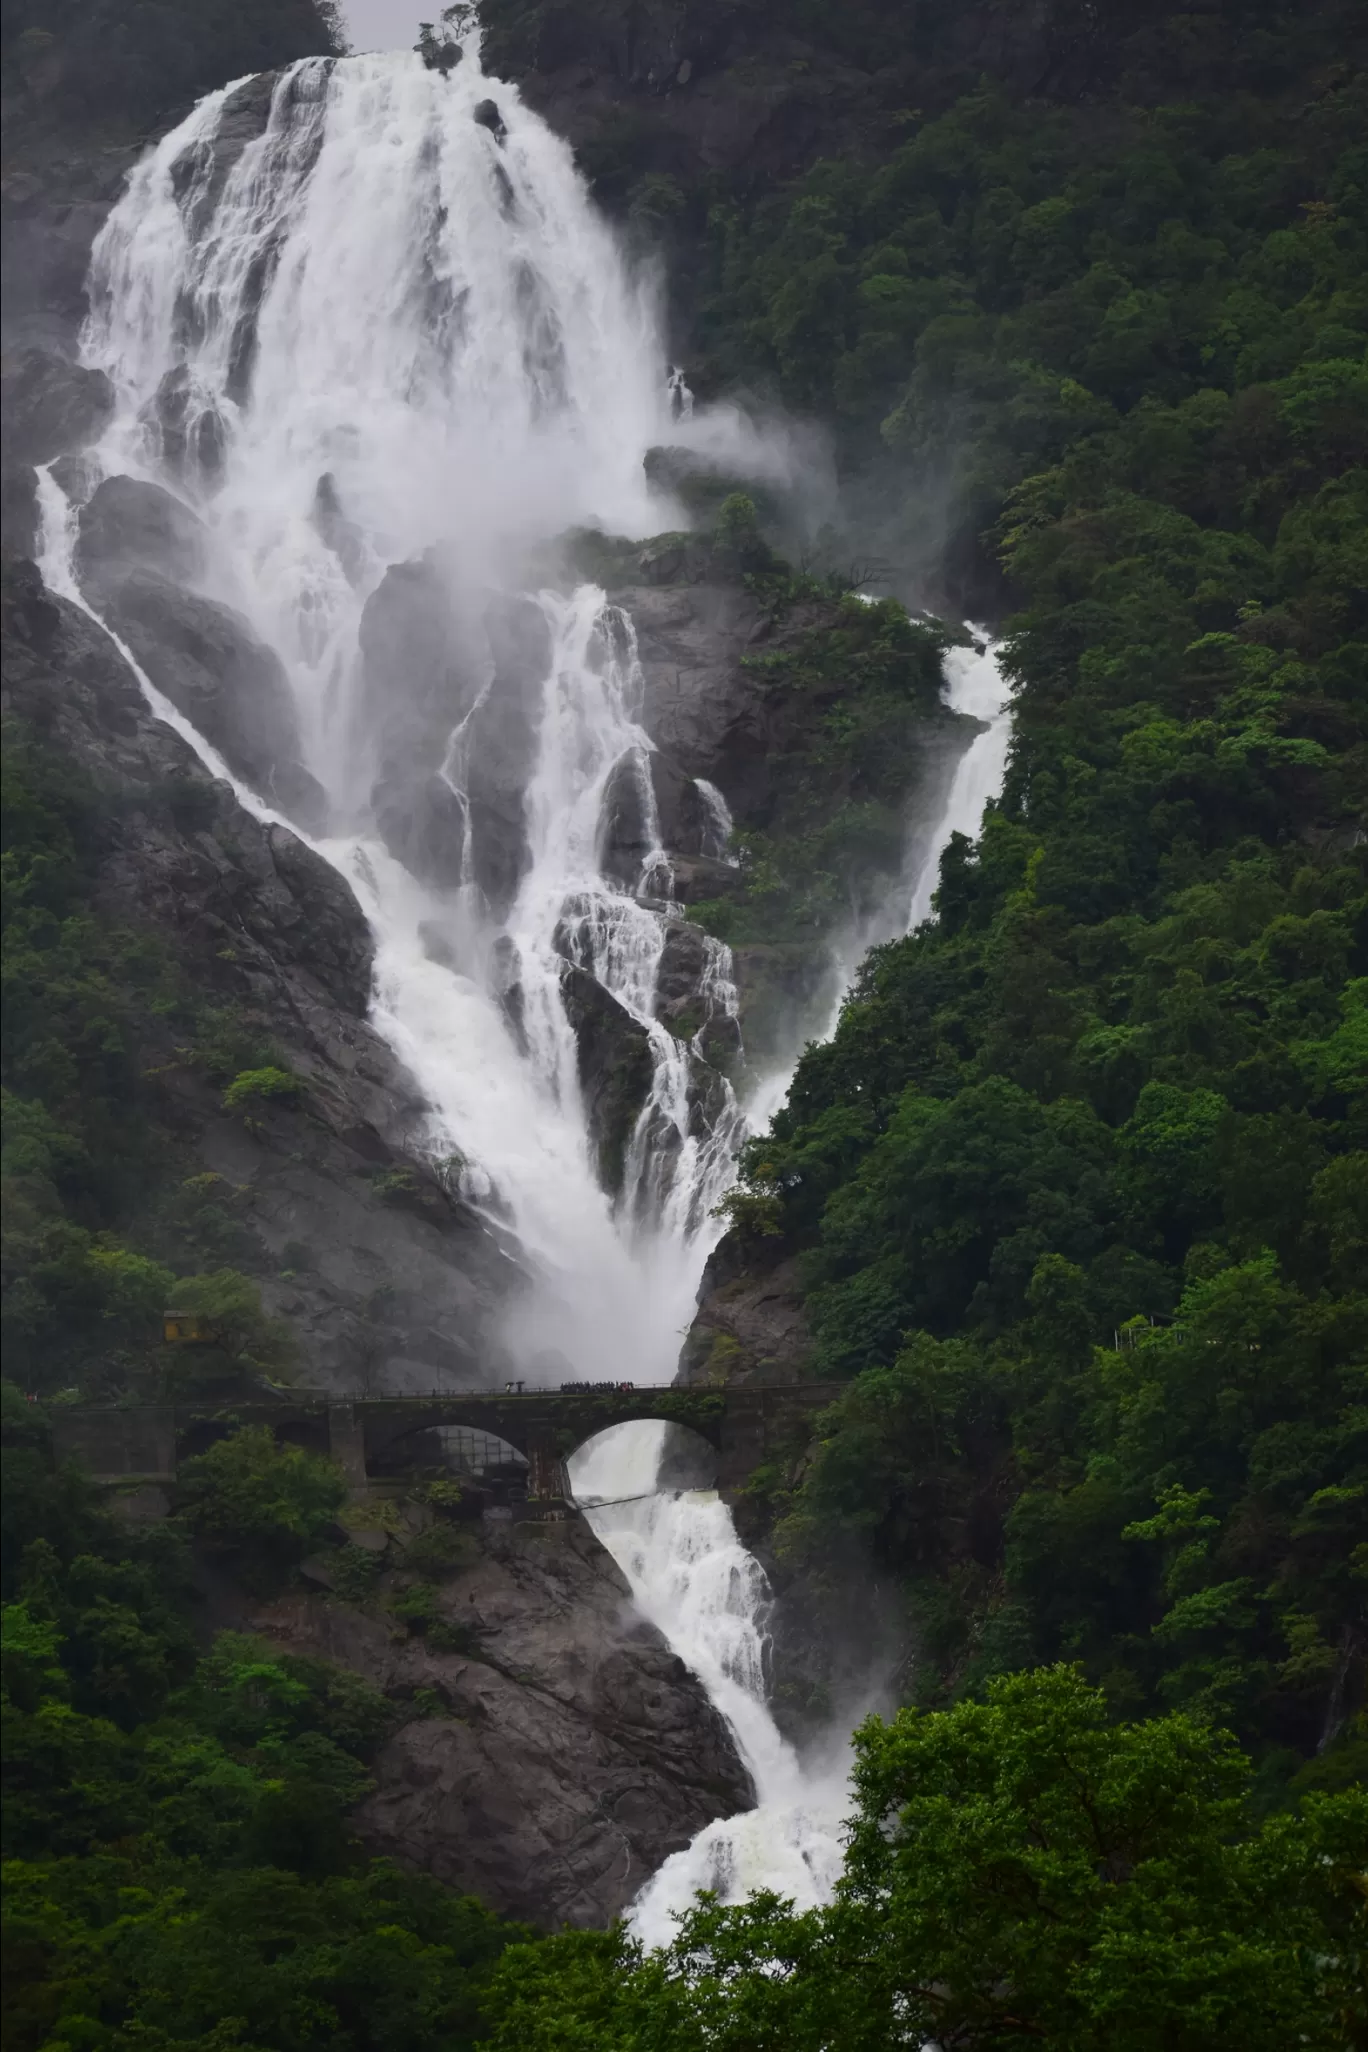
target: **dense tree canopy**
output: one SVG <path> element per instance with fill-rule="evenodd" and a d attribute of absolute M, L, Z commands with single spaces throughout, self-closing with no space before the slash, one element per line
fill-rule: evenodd
<path fill-rule="evenodd" d="M 1368 1835 L 1366 1798 L 1311 1799 L 1300 1817 L 1253 1826 L 1243 1801 L 1248 1768 L 1229 1739 L 1182 1715 L 1113 1727 L 1103 1699 L 1064 1667 L 992 1683 L 986 1701 L 869 1724 L 857 1737 L 856 1808 L 845 1875 L 830 1908 L 799 1916 L 770 1896 L 730 1910 L 704 1902 L 666 1953 L 647 1956 L 625 1939 L 571 1936 L 505 1954 L 495 1978 L 493 2044 L 513 2052 L 580 2046 L 606 2052 L 891 2052 L 898 2047 L 1053 2048 L 1055 2052 L 1278 2052 L 1289 2040 L 1329 2050 L 1362 2028 L 1363 1924 L 1356 1866 Z"/>
<path fill-rule="evenodd" d="M 478 2042 L 599 2052 L 873 2052 L 911 2045 L 1160 2052 L 1363 2043 L 1365 1384 L 1368 1329 L 1368 913 L 1362 828 L 1368 712 L 1368 412 L 1364 101 L 1335 8 L 1240 0 L 1187 10 L 1056 6 L 1061 89 L 998 72 L 917 98 L 916 81 L 963 9 L 803 5 L 790 18 L 869 73 L 886 150 L 822 159 L 789 187 L 715 175 L 688 192 L 636 159 L 628 126 L 599 168 L 639 221 L 691 224 L 701 387 L 741 379 L 835 423 L 850 505 L 887 555 L 1003 613 L 1017 734 L 1003 800 L 943 861 L 936 922 L 869 958 L 831 1044 L 812 1048 L 733 1205 L 738 1262 L 800 1256 L 816 1366 L 847 1384 L 814 1440 L 752 1492 L 780 1561 L 813 1572 L 854 1541 L 904 1594 L 917 1650 L 909 1707 L 860 1734 L 847 1873 L 828 1910 L 701 1904 L 669 1951 L 646 1958 L 621 1932 L 532 1939 L 433 1885 L 365 1860 L 347 1824 L 396 1705 L 339 1672 L 236 1637 L 196 1644 L 188 1549 L 264 1585 L 325 1534 L 343 1485 L 326 1464 L 241 1433 L 191 1466 L 173 1524 L 146 1532 L 109 1519 L 79 1477 L 53 1468 L 36 1407 L 16 1397 L 5 1415 L 6 2033 L 23 2052 L 143 2042 L 151 2052 L 423 2052 Z M 297 1084 L 246 1018 L 207 1007 L 156 943 L 96 915 L 102 801 L 62 759 L 19 730 L 5 755 L 5 1313 L 8 1354 L 28 1391 L 160 1392 L 174 1375 L 158 1322 L 172 1300 L 210 1324 L 226 1371 L 278 1366 L 283 1344 L 235 1264 L 241 1231 L 214 1177 L 189 1178 L 148 1111 L 147 1049 L 173 1041 L 242 1118 Z M 768 679 L 831 710 L 823 759 L 784 765 L 782 809 L 750 848 L 746 891 L 706 911 L 739 939 L 826 916 L 851 834 L 887 847 L 886 737 L 927 692 L 939 636 L 890 605 L 845 615 Z M 39 105 L 148 121 L 239 72 L 335 46 L 329 8 L 6 4 L 5 50 Z M 551 4 L 489 11 L 547 55 L 574 10 Z"/>
<path fill-rule="evenodd" d="M 1368 374 L 1361 82 L 1328 65 L 1280 100 L 1232 94 L 1087 120 L 983 88 L 915 131 L 874 178 L 836 161 L 749 213 L 722 210 L 721 346 L 765 353 L 791 397 L 881 426 L 880 489 L 905 495 L 904 534 L 930 504 L 971 552 L 983 532 L 1015 605 L 1002 652 L 1017 711 L 1008 786 L 975 844 L 957 839 L 943 863 L 935 924 L 869 958 L 832 1044 L 809 1050 L 771 1135 L 753 1144 L 734 1214 L 752 1253 L 802 1252 L 817 1366 L 853 1378 L 797 1488 L 775 1494 L 776 1539 L 791 1561 L 813 1563 L 839 1532 L 860 1534 L 905 1581 L 923 1642 L 922 1687 L 955 1691 L 1036 1660 L 1080 1657 L 1120 1710 L 1179 1704 L 1232 1722 L 1280 1773 L 1343 1730 L 1364 1655 L 1362 1369 L 1368 1342 L 1368 1010 L 1363 822 L 1368 731 Z"/>
<path fill-rule="evenodd" d="M 271 69 L 303 57 L 333 54 L 343 47 L 339 12 L 332 0 L 4 0 L 3 35 L 7 75 L 39 105 L 53 104 L 63 116 L 110 125 L 155 121 L 184 111 L 203 94 L 251 72 Z"/>

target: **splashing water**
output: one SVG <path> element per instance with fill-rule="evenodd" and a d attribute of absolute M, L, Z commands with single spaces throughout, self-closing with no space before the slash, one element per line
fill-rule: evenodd
<path fill-rule="evenodd" d="M 765 1654 L 770 1592 L 764 1572 L 737 1537 L 729 1509 L 714 1490 L 654 1491 L 667 1426 L 644 1422 L 615 1428 L 589 1443 L 570 1462 L 570 1486 L 595 1531 L 622 1568 L 639 1607 L 704 1684 L 711 1699 L 728 1723 L 757 1793 L 755 1809 L 705 1827 L 685 1849 L 669 1858 L 633 1904 L 631 1925 L 647 1945 L 665 1945 L 675 1936 L 674 1918 L 705 1888 L 732 1902 L 766 1887 L 811 1908 L 828 1898 L 842 1867 L 842 1818 L 847 1807 L 846 1758 L 839 1754 L 821 1774 L 806 1770 L 776 1726 L 767 1702 Z"/>
<path fill-rule="evenodd" d="M 726 409 L 696 410 L 682 374 L 666 365 L 649 296 L 632 280 L 560 142 L 508 87 L 483 75 L 475 41 L 445 78 L 405 54 L 304 62 L 253 93 L 265 123 L 244 141 L 242 83 L 211 95 L 139 165 L 95 248 L 83 359 L 111 376 L 118 410 L 87 471 L 158 482 L 198 513 L 208 538 L 202 590 L 239 610 L 286 665 L 307 766 L 327 794 L 328 829 L 313 845 L 351 881 L 375 935 L 374 1019 L 425 1095 L 432 1154 L 464 1158 L 466 1193 L 512 1230 L 536 1285 L 506 1335 L 521 1363 L 548 1349 L 590 1379 L 670 1380 L 744 1121 L 729 1087 L 704 1056 L 706 1021 L 737 1014 L 728 951 L 708 942 L 698 994 L 706 1020 L 690 1045 L 655 1016 L 674 885 L 655 807 L 632 622 L 595 589 L 522 591 L 520 567 L 535 546 L 582 522 L 636 535 L 679 524 L 678 509 L 650 493 L 644 451 L 665 439 L 777 476 L 784 460 Z M 714 1492 L 654 1493 L 661 1431 L 638 1425 L 574 1463 L 576 1493 L 612 1501 L 589 1515 L 645 1611 L 709 1689 L 755 1779 L 759 1809 L 707 1829 L 648 1886 L 634 1914 L 651 1943 L 670 1937 L 670 1913 L 707 1885 L 733 1900 L 760 1885 L 815 1903 L 838 1873 L 845 1768 L 806 1776 L 765 1704 L 766 1582 Z M 535 742 L 521 787 L 524 860 L 501 912 L 470 881 L 477 718 L 500 684 L 486 672 L 434 765 L 462 816 L 457 885 L 424 883 L 376 835 L 369 795 L 390 722 L 366 701 L 361 614 L 388 569 L 439 550 L 458 594 L 494 590 L 536 613 L 547 650 L 532 715 Z M 649 1045 L 651 1086 L 628 1142 L 616 1201 L 599 1185 L 565 999 L 567 974 L 586 975 L 619 1004 Z M 42 569 L 49 586 L 79 601 L 73 507 L 44 472 Z M 647 848 L 635 879 L 604 874 L 606 794 L 625 782 L 635 792 Z M 150 703 L 221 776 L 224 762 L 138 670 Z M 700 786 L 713 856 L 727 860 L 731 822 L 719 793 Z M 1000 771 L 1000 753 L 949 805 L 963 826 Z M 277 817 L 234 777 L 237 794 L 262 817 Z"/>

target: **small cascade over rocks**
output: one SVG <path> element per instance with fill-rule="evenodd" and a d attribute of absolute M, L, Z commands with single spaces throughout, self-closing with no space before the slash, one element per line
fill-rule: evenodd
<path fill-rule="evenodd" d="M 646 726 L 635 625 L 595 584 L 557 585 L 526 570 L 568 528 L 644 536 L 682 524 L 667 481 L 652 485 L 644 458 L 667 440 L 727 468 L 727 418 L 701 410 L 662 352 L 650 296 L 628 271 L 561 143 L 509 88 L 484 76 L 473 37 L 438 68 L 405 54 L 311 61 L 212 93 L 136 167 L 95 248 L 83 363 L 108 381 L 113 408 L 82 462 L 42 472 L 42 569 L 49 584 L 109 620 L 150 699 L 263 817 L 286 817 L 350 882 L 375 934 L 374 1021 L 426 1100 L 428 1151 L 513 1242 L 532 1281 L 506 1321 L 507 1362 L 529 1380 L 669 1381 L 746 1120 L 728 1077 L 741 1049 L 730 953 L 688 920 L 687 905 L 732 864 L 731 819 L 720 793 L 667 758 Z M 765 1808 L 681 1853 L 637 1913 L 647 1936 L 668 1937 L 666 1908 L 699 1884 L 734 1893 L 763 1884 L 820 1900 L 839 1863 L 838 1838 L 764 1707 L 765 1582 L 716 1496 L 652 1492 L 660 1448 L 648 1438 L 599 1455 L 599 1496 L 650 1498 L 634 1522 L 594 1512 L 640 1603 L 723 1710 Z"/>

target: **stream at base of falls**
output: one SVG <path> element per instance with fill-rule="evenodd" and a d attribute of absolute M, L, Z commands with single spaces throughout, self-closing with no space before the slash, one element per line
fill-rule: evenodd
<path fill-rule="evenodd" d="M 157 485 L 185 509 L 193 591 L 242 620 L 280 663 L 301 781 L 320 796 L 306 838 L 353 886 L 375 936 L 374 1022 L 415 1078 L 427 1105 L 431 1156 L 459 1164 L 464 1195 L 517 1243 L 536 1287 L 510 1318 L 506 1344 L 534 1383 L 569 1375 L 650 1383 L 671 1380 L 747 1118 L 724 1076 L 656 1016 L 655 993 L 673 887 L 654 806 L 633 622 L 590 584 L 563 591 L 521 581 L 529 553 L 576 525 L 643 537 L 681 524 L 678 506 L 648 489 L 644 453 L 666 440 L 779 476 L 784 459 L 737 414 L 682 407 L 649 294 L 631 274 L 575 171 L 569 148 L 504 84 L 483 75 L 475 42 L 447 78 L 405 53 L 299 63 L 263 94 L 241 84 L 210 95 L 136 169 L 94 249 L 83 361 L 109 375 L 118 405 L 102 441 L 63 482 L 42 475 L 42 572 L 50 587 L 103 618 L 108 607 L 81 560 L 77 515 L 103 478 Z M 811 1905 L 828 1896 L 840 1867 L 846 1765 L 805 1766 L 777 1730 L 764 1698 L 768 1586 L 715 1492 L 655 1492 L 663 1428 L 641 1424 L 594 1443 L 574 1461 L 571 1484 L 646 1615 L 706 1686 L 754 1779 L 758 1809 L 708 1827 L 648 1884 L 632 1914 L 645 1940 L 661 1944 L 698 1887 L 732 1900 L 763 1886 Z M 378 831 L 379 791 L 394 769 L 405 709 L 376 692 L 363 657 L 363 614 L 392 565 L 426 565 L 450 598 L 452 716 L 439 748 L 417 743 L 398 771 L 435 789 L 451 825 L 442 875 L 418 875 Z M 649 1049 L 650 1078 L 613 1199 L 602 1189 L 563 991 L 572 971 L 606 991 Z M 992 653 L 950 652 L 947 701 L 989 722 L 964 759 L 911 891 L 911 921 L 927 917 L 940 852 L 952 831 L 973 832 L 1003 773 L 1007 722 Z M 636 878 L 604 874 L 604 810 L 625 779 L 636 792 L 647 846 Z M 514 757 L 523 842 L 501 897 L 481 841 Z M 707 939 L 701 990 L 716 1017 L 736 1014 L 728 950 Z M 134 666 L 151 703 L 221 776 L 224 759 Z M 232 762 L 238 796 L 261 816 L 302 824 Z M 772 1080 L 750 1109 L 764 1116 L 783 1080 Z"/>

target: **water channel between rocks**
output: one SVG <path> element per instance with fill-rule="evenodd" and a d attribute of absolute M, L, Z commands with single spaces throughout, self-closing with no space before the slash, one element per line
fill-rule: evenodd
<path fill-rule="evenodd" d="M 376 938 L 375 1022 L 414 1077 L 429 1108 L 425 1145 L 518 1248 L 535 1285 L 511 1312 L 504 1341 L 532 1379 L 670 1380 L 747 1119 L 708 1039 L 736 1019 L 728 950 L 699 935 L 698 1028 L 689 1039 L 657 1017 L 657 985 L 674 913 L 632 617 L 588 583 L 561 590 L 520 582 L 529 553 L 579 524 L 640 537 L 680 524 L 678 509 L 648 490 L 642 458 L 661 441 L 778 464 L 735 415 L 681 413 L 648 295 L 633 279 L 574 171 L 570 151 L 506 86 L 483 76 L 474 46 L 449 78 L 404 54 L 321 61 L 211 95 L 140 164 L 95 247 L 83 360 L 110 376 L 119 402 L 110 427 L 74 474 L 42 476 L 44 579 L 107 623 L 150 697 L 251 809 L 300 831 L 352 883 Z M 642 1936 L 658 1943 L 699 1886 L 734 1899 L 762 1885 L 811 1904 L 827 1896 L 840 1866 L 845 1759 L 806 1768 L 776 1728 L 765 1701 L 766 1581 L 715 1492 L 655 1490 L 663 1428 L 639 1424 L 596 1441 L 573 1462 L 572 1487 L 643 1611 L 705 1685 L 756 1784 L 757 1810 L 708 1827 L 648 1884 L 633 1912 Z M 254 762 L 171 706 L 135 659 L 140 628 L 172 613 L 201 630 L 229 615 L 254 638 Z M 438 727 L 378 689 L 366 607 L 393 566 L 442 585 L 451 633 Z M 948 656 L 948 703 L 988 723 L 963 758 L 910 887 L 909 922 L 929 916 L 939 856 L 952 830 L 973 833 L 1002 776 L 1008 730 L 996 665 L 988 648 Z M 646 1078 L 609 1197 L 586 1109 L 573 1005 L 606 1000 L 633 1031 Z M 89 549 L 90 509 L 114 487 L 158 529 L 162 571 L 115 580 Z M 641 826 L 634 875 L 605 869 L 603 818 L 628 788 Z M 699 781 L 700 817 L 726 820 L 719 793 Z M 776 1102 L 782 1076 L 752 1097 L 752 1119 Z"/>

